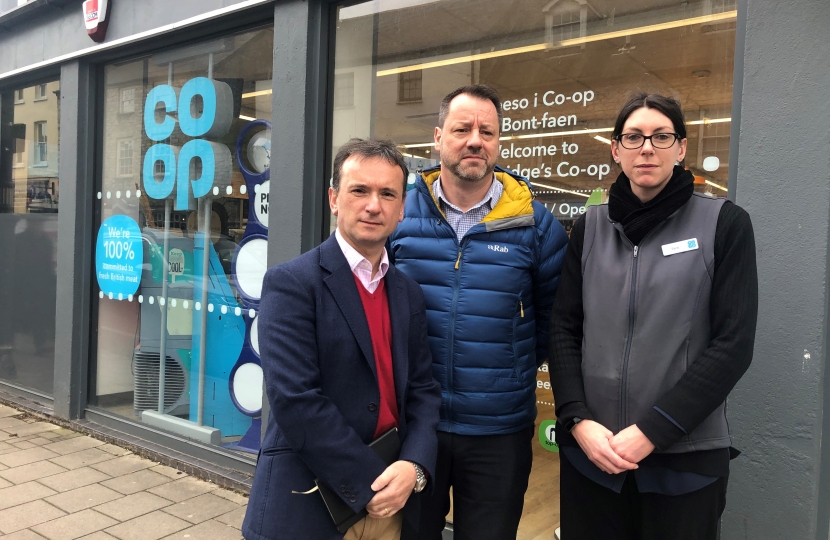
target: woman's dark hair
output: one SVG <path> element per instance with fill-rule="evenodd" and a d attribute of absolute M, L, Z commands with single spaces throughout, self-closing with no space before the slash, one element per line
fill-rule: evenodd
<path fill-rule="evenodd" d="M 394 166 L 399 167 L 403 174 L 403 196 L 405 196 L 409 172 L 408 168 L 401 153 L 393 142 L 389 140 L 378 140 L 353 138 L 341 146 L 335 157 L 333 165 L 333 174 L 331 185 L 335 192 L 339 191 L 343 163 L 351 156 L 358 156 L 362 159 L 373 158 L 379 158 Z"/>
<path fill-rule="evenodd" d="M 649 94 L 644 92 L 633 95 L 622 107 L 617 117 L 612 134 L 612 139 L 617 139 L 621 134 L 626 121 L 633 112 L 641 108 L 653 109 L 659 111 L 671 120 L 674 129 L 681 139 L 686 138 L 687 135 L 684 116 L 682 111 L 680 102 L 676 99 L 658 94 Z"/>

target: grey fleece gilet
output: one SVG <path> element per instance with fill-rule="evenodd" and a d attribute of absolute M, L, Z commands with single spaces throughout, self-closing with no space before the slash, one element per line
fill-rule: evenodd
<path fill-rule="evenodd" d="M 582 372 L 587 405 L 595 420 L 615 433 L 633 424 L 646 415 L 662 395 L 676 384 L 691 363 L 708 347 L 710 338 L 710 316 L 709 309 L 714 261 L 714 243 L 718 216 L 724 200 L 694 194 L 686 204 L 647 234 L 637 248 L 625 236 L 621 225 L 610 220 L 607 205 L 590 207 L 586 213 L 585 232 L 582 258 L 584 325 Z M 676 453 L 728 447 L 731 443 L 723 403 L 710 416 L 665 452 Z M 682 242 L 683 251 L 665 257 L 662 246 Z M 688 249 L 693 238 L 697 249 Z"/>

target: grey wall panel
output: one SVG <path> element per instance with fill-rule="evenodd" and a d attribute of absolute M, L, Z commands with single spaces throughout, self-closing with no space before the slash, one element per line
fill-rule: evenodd
<path fill-rule="evenodd" d="M 91 265 L 93 248 L 94 154 L 94 72 L 86 63 L 75 61 L 61 67 L 61 151 L 60 174 L 62 184 L 59 220 L 57 269 L 58 287 L 56 306 L 56 334 L 54 407 L 56 417 L 73 420 L 79 418 L 86 403 L 89 354 Z"/>
<path fill-rule="evenodd" d="M 828 227 L 830 223 L 830 68 L 830 41 L 827 34 L 830 6 L 826 0 L 747 0 L 738 168 L 735 189 L 737 202 L 751 214 L 756 235 L 760 288 L 760 308 L 753 366 L 729 398 L 729 416 L 735 444 L 745 454 L 733 462 L 727 510 L 723 522 L 723 539 L 740 540 L 829 538 L 826 511 L 818 512 L 821 504 L 827 505 L 827 462 L 821 459 L 826 366 Z"/>
<path fill-rule="evenodd" d="M 62 8 L 49 6 L 33 14 L 31 20 L 19 21 L 0 33 L 0 74 L 94 46 L 95 44 L 86 34 L 80 1 Z M 244 2 L 239 0 L 109 0 L 112 4 L 106 42 L 124 38 L 165 25 L 178 22 L 205 13 Z"/>

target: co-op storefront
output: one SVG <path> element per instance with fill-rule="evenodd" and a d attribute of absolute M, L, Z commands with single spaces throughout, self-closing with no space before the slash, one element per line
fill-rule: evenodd
<path fill-rule="evenodd" d="M 438 163 L 431 141 L 441 97 L 461 84 L 484 83 L 499 89 L 504 101 L 500 163 L 530 178 L 539 200 L 569 229 L 588 204 L 601 203 L 619 170 L 609 156 L 609 136 L 617 109 L 630 91 L 647 90 L 676 95 L 683 101 L 688 131 L 687 167 L 695 173 L 697 192 L 730 197 L 750 211 L 755 226 L 761 283 L 761 311 L 754 366 L 729 399 L 729 414 L 742 457 L 734 463 L 723 538 L 829 538 L 830 508 L 824 437 L 826 299 L 830 193 L 827 169 L 830 82 L 827 71 L 829 6 L 823 0 L 713 0 L 616 2 L 609 0 L 376 0 L 367 2 L 279 1 L 0 0 L 0 328 L 0 399 L 15 400 L 103 436 L 121 439 L 156 457 L 180 460 L 220 481 L 243 487 L 254 469 L 267 403 L 263 403 L 256 323 L 263 271 L 320 243 L 335 227 L 324 198 L 335 149 L 352 136 L 395 139 L 414 172 Z M 537 378 L 538 440 L 519 538 L 550 538 L 558 523 L 558 455 L 548 437 L 555 412 L 545 365 Z"/>

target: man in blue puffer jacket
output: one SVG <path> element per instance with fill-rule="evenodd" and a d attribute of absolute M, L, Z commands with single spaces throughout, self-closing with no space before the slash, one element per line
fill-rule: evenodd
<path fill-rule="evenodd" d="M 487 86 L 474 85 L 457 89 L 443 99 L 435 132 L 435 148 L 440 154 L 440 168 L 424 171 L 407 197 L 404 219 L 390 239 L 396 267 L 417 281 L 424 291 L 434 376 L 442 386 L 442 404 L 438 435 L 439 446 L 433 495 L 422 499 L 419 539 L 439 540 L 450 508 L 449 488 L 453 488 L 453 520 L 455 540 L 515 540 L 532 463 L 532 443 L 536 410 L 535 395 L 537 367 L 547 359 L 549 320 L 568 239 L 563 227 L 543 205 L 534 201 L 529 181 L 497 166 L 502 107 L 497 93 Z"/>

